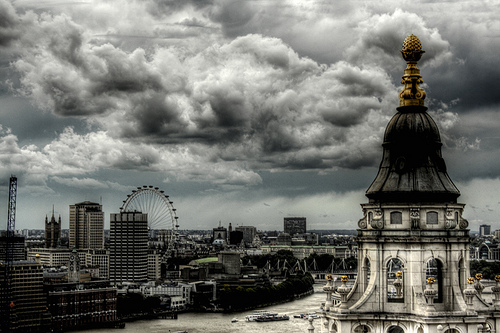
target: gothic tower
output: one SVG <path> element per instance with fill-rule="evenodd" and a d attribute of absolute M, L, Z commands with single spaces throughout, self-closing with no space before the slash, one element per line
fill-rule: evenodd
<path fill-rule="evenodd" d="M 400 106 L 386 128 L 383 144 L 383 155 L 377 176 L 366 192 L 369 202 L 362 204 L 363 216 L 358 223 L 358 277 L 352 286 L 348 284 L 347 277 L 343 277 L 341 287 L 335 288 L 330 278 L 324 289 L 328 294 L 323 315 L 323 330 L 328 332 L 425 333 L 486 332 L 487 327 L 492 331 L 497 327 L 494 311 L 498 305 L 488 304 L 480 295 L 481 283 L 469 278 L 469 237 L 468 222 L 461 216 L 465 205 L 457 202 L 460 193 L 447 174 L 446 166 L 441 154 L 441 140 L 437 125 L 428 113 L 424 103 L 426 95 L 419 85 L 423 82 L 417 64 L 424 52 L 418 38 L 412 34 L 405 39 L 401 53 L 407 64 L 402 81 L 404 87 L 400 94 Z"/>
<path fill-rule="evenodd" d="M 52 216 L 49 222 L 47 215 L 45 221 L 45 247 L 48 248 L 57 248 L 59 244 L 61 231 L 61 219 L 60 215 L 58 221 L 56 221 L 54 213 L 54 209 L 53 208 Z"/>

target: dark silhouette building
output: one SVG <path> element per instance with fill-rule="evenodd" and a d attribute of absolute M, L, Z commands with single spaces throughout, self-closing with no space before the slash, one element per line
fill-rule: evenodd
<path fill-rule="evenodd" d="M 285 217 L 284 220 L 284 232 L 287 233 L 292 236 L 296 234 L 304 234 L 307 232 L 306 229 L 306 218 L 304 217 Z"/>
<path fill-rule="evenodd" d="M 45 247 L 48 248 L 57 248 L 59 245 L 61 233 L 61 219 L 60 215 L 57 221 L 56 220 L 54 215 L 54 211 L 53 210 L 51 220 L 49 221 L 47 216 L 46 215 L 45 222 Z"/>

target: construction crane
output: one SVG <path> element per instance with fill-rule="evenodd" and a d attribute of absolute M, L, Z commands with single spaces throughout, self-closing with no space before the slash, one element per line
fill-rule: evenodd
<path fill-rule="evenodd" d="M 2 295 L 0 313 L 2 320 L 0 323 L 0 332 L 7 332 L 10 330 L 11 318 L 11 310 L 15 305 L 11 298 L 12 294 L 11 287 L 11 268 L 14 257 L 14 250 L 13 245 L 15 230 L 15 217 L 16 207 L 17 185 L 17 177 L 11 175 L 10 179 L 9 188 L 8 215 L 6 235 L 6 252 L 4 272 L 4 277 L 1 287 L 2 290 L 1 297 Z"/>
<path fill-rule="evenodd" d="M 7 229 L 7 237 L 14 237 L 15 227 L 16 202 L 17 190 L 17 177 L 13 175 L 12 174 L 10 178 L 9 191 L 8 214 Z"/>

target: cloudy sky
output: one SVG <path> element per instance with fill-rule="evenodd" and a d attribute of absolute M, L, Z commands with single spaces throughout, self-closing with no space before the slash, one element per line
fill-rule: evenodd
<path fill-rule="evenodd" d="M 16 228 L 43 228 L 44 217 L 54 209 L 67 229 L 68 205 L 86 200 L 101 202 L 109 222 L 109 213 L 117 213 L 123 201 L 136 186 L 155 185 L 169 194 L 178 212 L 180 229 L 209 229 L 219 224 L 254 225 L 263 230 L 281 230 L 286 216 L 306 216 L 309 229 L 355 229 L 362 214 L 359 204 L 368 201 L 364 194 L 376 174 L 382 154 L 382 133 L 399 103 L 397 96 L 405 64 L 399 52 L 404 38 L 411 33 L 419 37 L 426 52 L 419 64 L 427 95 L 426 104 L 440 129 L 449 174 L 461 192 L 460 202 L 466 203 L 465 215 L 474 231 L 484 222 L 499 230 L 500 184 L 500 67 L 498 63 L 500 48 L 499 1 L 451 1 L 201 0 L 82 0 L 0 0 L 0 207 L 1 227 L 6 228 L 9 175 L 19 177 Z"/>

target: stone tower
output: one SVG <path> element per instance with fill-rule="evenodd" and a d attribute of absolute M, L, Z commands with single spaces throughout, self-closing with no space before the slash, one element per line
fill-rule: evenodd
<path fill-rule="evenodd" d="M 407 63 L 402 82 L 405 88 L 399 93 L 400 105 L 387 126 L 384 136 L 382 159 L 377 176 L 366 192 L 369 202 L 362 204 L 363 216 L 358 223 L 358 277 L 352 286 L 343 276 L 341 287 L 335 288 L 330 276 L 324 289 L 328 294 L 323 315 L 322 331 L 331 332 L 417 333 L 494 332 L 497 326 L 498 305 L 488 304 L 481 296 L 482 284 L 469 277 L 469 237 L 468 222 L 461 216 L 465 205 L 457 202 L 460 193 L 447 174 L 445 163 L 441 155 L 441 140 L 437 125 L 427 112 L 424 103 L 426 95 L 419 85 L 423 82 L 417 64 L 424 52 L 418 38 L 412 34 L 405 39 L 401 53 Z M 497 293 L 500 297 L 500 286 Z"/>
<path fill-rule="evenodd" d="M 56 221 L 54 212 L 53 208 L 52 216 L 49 222 L 47 215 L 45 221 L 45 247 L 48 248 L 56 248 L 59 246 L 61 230 L 61 217 Z"/>

